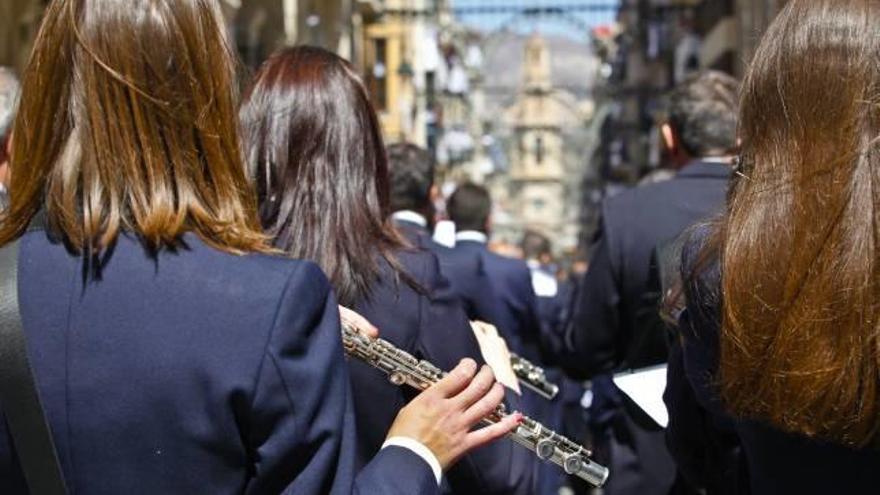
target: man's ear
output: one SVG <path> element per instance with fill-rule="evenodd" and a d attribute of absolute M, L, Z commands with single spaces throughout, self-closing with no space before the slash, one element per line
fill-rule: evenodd
<path fill-rule="evenodd" d="M 678 141 L 676 133 L 672 127 L 669 123 L 664 123 L 661 127 L 661 132 L 664 144 L 666 148 L 670 153 L 674 153 L 677 149 L 678 145 Z"/>
<path fill-rule="evenodd" d="M 436 204 L 442 197 L 442 194 L 439 187 L 435 184 L 432 184 L 429 190 L 429 199 L 432 204 Z"/>

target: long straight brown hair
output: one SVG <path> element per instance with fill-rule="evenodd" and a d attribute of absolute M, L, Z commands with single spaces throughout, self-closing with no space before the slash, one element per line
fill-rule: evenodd
<path fill-rule="evenodd" d="M 191 230 L 213 247 L 233 252 L 267 250 L 256 212 L 256 201 L 244 171 L 236 120 L 234 60 L 225 38 L 222 18 L 216 0 L 54 0 L 49 4 L 24 76 L 20 109 L 14 129 L 10 188 L 11 204 L 0 225 L 0 245 L 18 237 L 39 210 L 45 207 L 50 225 L 60 232 L 72 248 L 96 256 L 109 248 L 123 229 L 137 234 L 152 250 L 176 244 L 183 233 Z"/>
<path fill-rule="evenodd" d="M 742 177 L 735 183 L 726 217 L 720 222 L 715 246 L 720 247 L 722 274 L 722 317 L 720 383 L 727 406 L 741 416 L 762 420 L 787 431 L 851 446 L 864 446 L 876 438 L 880 422 L 880 230 L 880 2 L 864 0 L 791 0 L 768 30 L 759 47 L 744 82 L 740 122 L 743 147 Z"/>
<path fill-rule="evenodd" d="M 283 50 L 275 54 L 260 68 L 251 87 L 245 94 L 240 112 L 246 146 L 249 171 L 259 193 L 261 221 L 277 247 L 293 257 L 315 261 L 327 274 L 342 304 L 351 305 L 368 297 L 380 274 L 379 259 L 384 259 L 401 279 L 419 290 L 418 285 L 404 272 L 394 252 L 405 244 L 390 224 L 390 177 L 381 129 L 363 82 L 349 63 L 335 54 L 317 47 L 300 46 Z"/>

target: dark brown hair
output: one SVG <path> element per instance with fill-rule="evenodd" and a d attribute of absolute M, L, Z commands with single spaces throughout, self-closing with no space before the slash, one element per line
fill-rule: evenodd
<path fill-rule="evenodd" d="M 122 228 L 136 233 L 152 249 L 175 244 L 183 232 L 193 231 L 213 247 L 234 252 L 265 250 L 265 238 L 260 231 L 254 195 L 245 176 L 235 118 L 233 58 L 226 42 L 218 5 L 213 0 L 54 0 L 47 8 L 22 84 L 21 105 L 15 126 L 12 155 L 11 204 L 0 228 L 0 243 L 7 243 L 22 232 L 39 209 L 46 207 L 49 223 L 62 234 L 72 248 L 97 255 L 111 246 Z"/>
<path fill-rule="evenodd" d="M 349 63 L 333 53 L 314 47 L 295 47 L 276 53 L 258 71 L 253 85 L 246 93 L 240 113 L 246 143 L 249 172 L 258 190 L 261 220 L 268 233 L 275 238 L 276 246 L 296 258 L 312 260 L 319 264 L 331 280 L 341 304 L 351 305 L 369 295 L 371 287 L 379 275 L 378 258 L 383 258 L 401 275 L 401 270 L 393 252 L 404 245 L 390 223 L 389 172 L 380 126 L 363 83 Z"/>
<path fill-rule="evenodd" d="M 492 201 L 490 193 L 486 188 L 474 183 L 468 182 L 459 186 L 450 197 L 447 202 L 447 212 L 450 218 L 456 225 L 458 231 L 472 230 L 486 232 L 492 209 Z"/>
<path fill-rule="evenodd" d="M 735 184 L 726 216 L 719 223 L 715 245 L 720 255 L 722 271 L 722 317 L 720 379 L 722 395 L 731 410 L 741 416 L 759 419 L 791 432 L 857 447 L 872 441 L 880 426 L 880 283 L 880 159 L 880 2 L 857 0 L 791 0 L 763 38 L 744 82 L 740 120 L 743 151 L 741 178 Z"/>

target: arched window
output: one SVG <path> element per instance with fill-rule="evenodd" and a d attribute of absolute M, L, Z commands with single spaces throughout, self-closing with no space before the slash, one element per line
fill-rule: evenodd
<path fill-rule="evenodd" d="M 545 150 L 544 147 L 543 135 L 538 134 L 535 139 L 535 155 L 536 163 L 539 165 L 543 163 Z"/>

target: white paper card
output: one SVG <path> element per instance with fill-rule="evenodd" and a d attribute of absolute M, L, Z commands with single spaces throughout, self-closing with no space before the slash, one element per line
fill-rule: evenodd
<path fill-rule="evenodd" d="M 666 388 L 667 376 L 667 366 L 663 365 L 641 369 L 616 375 L 613 380 L 616 386 L 642 409 L 659 425 L 664 428 L 668 425 L 668 412 L 662 398 Z"/>
<path fill-rule="evenodd" d="M 510 353 L 505 341 L 498 333 L 496 328 L 490 324 L 478 321 L 472 321 L 471 326 L 486 364 L 493 370 L 497 382 L 512 390 L 518 395 L 522 395 L 518 379 L 512 367 Z"/>

